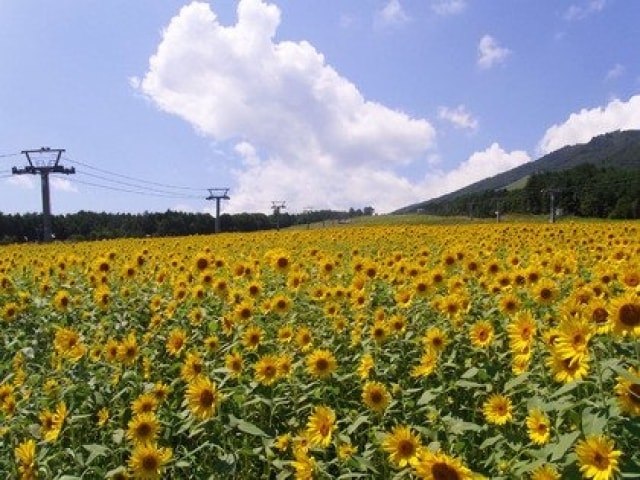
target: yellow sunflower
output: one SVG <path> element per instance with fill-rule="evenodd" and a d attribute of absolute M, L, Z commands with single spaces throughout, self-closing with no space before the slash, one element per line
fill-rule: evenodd
<path fill-rule="evenodd" d="M 21 474 L 21 478 L 26 479 L 36 478 L 36 444 L 33 438 L 20 443 L 15 447 L 14 452 L 16 460 L 19 465 L 19 470 Z"/>
<path fill-rule="evenodd" d="M 338 427 L 335 425 L 336 417 L 335 412 L 327 406 L 322 405 L 316 407 L 313 412 L 308 418 L 306 431 L 309 441 L 311 447 L 320 447 L 324 448 L 328 447 L 331 441 L 333 431 Z"/>
<path fill-rule="evenodd" d="M 205 364 L 202 358 L 198 352 L 188 352 L 181 367 L 181 371 L 180 372 L 181 378 L 187 382 L 191 382 L 200 376 L 204 374 L 205 368 Z"/>
<path fill-rule="evenodd" d="M 153 444 L 140 444 L 135 446 L 128 463 L 129 467 L 132 471 L 135 478 L 143 480 L 157 480 L 162 478 L 165 466 L 170 460 L 172 456 L 172 449 L 159 447 Z"/>
<path fill-rule="evenodd" d="M 544 465 L 537 468 L 532 472 L 530 476 L 530 480 L 561 480 L 561 475 L 553 465 Z"/>
<path fill-rule="evenodd" d="M 242 372 L 243 368 L 243 358 L 241 352 L 233 352 L 226 355 L 225 360 L 225 366 L 229 371 L 231 375 L 235 377 L 239 377 Z"/>
<path fill-rule="evenodd" d="M 308 354 L 306 361 L 307 371 L 311 376 L 322 379 L 328 379 L 337 367 L 337 361 L 334 355 L 329 350 L 323 349 L 317 349 Z"/>
<path fill-rule="evenodd" d="M 526 424 L 529 438 L 535 445 L 543 445 L 549 442 L 550 436 L 550 422 L 548 417 L 541 410 L 536 408 L 529 411 L 529 413 L 526 419 Z"/>
<path fill-rule="evenodd" d="M 473 346 L 477 348 L 484 348 L 488 347 L 492 343 L 494 335 L 494 329 L 491 323 L 485 320 L 481 320 L 476 322 L 470 327 L 469 334 L 470 339 Z"/>
<path fill-rule="evenodd" d="M 210 418 L 215 414 L 217 406 L 221 399 L 216 385 L 209 377 L 202 376 L 197 378 L 188 385 L 185 395 L 185 400 L 191 411 L 194 416 L 202 420 Z"/>
<path fill-rule="evenodd" d="M 244 347 L 250 350 L 256 350 L 261 342 L 264 335 L 263 330 L 259 327 L 254 325 L 250 325 L 245 331 L 242 338 L 242 343 Z"/>
<path fill-rule="evenodd" d="M 257 382 L 267 386 L 273 384 L 279 377 L 279 358 L 274 355 L 264 355 L 258 359 L 254 366 L 254 377 Z"/>
<path fill-rule="evenodd" d="M 470 480 L 473 478 L 472 473 L 458 458 L 452 457 L 442 452 L 433 453 L 424 447 L 419 450 L 418 458 L 413 466 L 418 477 L 427 480 Z"/>
<path fill-rule="evenodd" d="M 361 396 L 362 400 L 368 408 L 376 412 L 381 413 L 386 409 L 391 400 L 391 396 L 385 385 L 379 382 L 367 381 L 363 387 Z"/>
<path fill-rule="evenodd" d="M 614 333 L 621 336 L 625 335 L 629 335 L 633 337 L 640 337 L 640 296 L 633 293 L 627 293 L 612 301 L 611 310 L 611 320 Z"/>
<path fill-rule="evenodd" d="M 614 441 L 604 436 L 594 435 L 581 440 L 576 444 L 575 451 L 580 471 L 584 478 L 592 478 L 595 480 L 607 480 L 613 478 L 619 470 L 618 460 L 622 453 L 620 450 L 615 450 Z"/>
<path fill-rule="evenodd" d="M 640 416 L 640 371 L 632 367 L 628 368 L 629 377 L 618 376 L 615 388 L 617 399 L 622 411 L 628 415 L 637 417 Z"/>
<path fill-rule="evenodd" d="M 155 441 L 159 433 L 160 427 L 159 422 L 154 412 L 146 412 L 134 416 L 128 423 L 128 427 L 126 435 L 129 440 L 135 445 L 143 443 L 150 443 Z"/>
<path fill-rule="evenodd" d="M 389 455 L 390 462 L 395 466 L 403 468 L 409 465 L 414 465 L 418 459 L 418 455 L 421 445 L 420 439 L 408 426 L 402 425 L 398 425 L 385 435 L 382 445 L 383 450 Z"/>
<path fill-rule="evenodd" d="M 512 421 L 512 412 L 513 408 L 511 400 L 507 396 L 500 394 L 493 394 L 483 403 L 483 413 L 486 420 L 489 423 L 497 425 L 504 425 L 507 423 Z"/>
<path fill-rule="evenodd" d="M 170 356 L 178 356 L 182 351 L 186 343 L 187 337 L 185 330 L 180 328 L 176 328 L 171 331 L 168 336 L 166 342 L 166 349 Z"/>

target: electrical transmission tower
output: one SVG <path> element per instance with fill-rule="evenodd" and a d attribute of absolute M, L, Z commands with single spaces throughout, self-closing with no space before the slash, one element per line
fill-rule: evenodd
<path fill-rule="evenodd" d="M 279 232 L 280 224 L 280 214 L 282 209 L 286 209 L 286 206 L 285 201 L 272 201 L 272 207 L 276 221 L 276 227 Z"/>
<path fill-rule="evenodd" d="M 210 188 L 209 191 L 210 195 L 205 200 L 216 200 L 216 207 L 215 230 L 216 234 L 220 232 L 220 201 L 224 199 L 225 200 L 229 200 L 230 198 L 228 195 L 229 188 Z"/>
<path fill-rule="evenodd" d="M 48 147 L 42 147 L 38 150 L 25 150 L 21 152 L 27 158 L 29 165 L 22 168 L 12 167 L 12 174 L 16 175 L 27 174 L 40 174 L 41 180 L 42 201 L 43 209 L 43 241 L 48 242 L 53 239 L 51 223 L 51 209 L 49 185 L 49 173 L 75 174 L 75 167 L 67 168 L 59 164 L 60 158 L 65 149 L 52 149 Z"/>

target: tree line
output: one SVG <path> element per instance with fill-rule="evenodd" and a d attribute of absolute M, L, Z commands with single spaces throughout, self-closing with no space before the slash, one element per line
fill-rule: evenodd
<path fill-rule="evenodd" d="M 640 219 L 640 170 L 630 170 L 597 166 L 585 163 L 564 171 L 533 173 L 521 188 L 504 188 L 463 195 L 447 201 L 428 203 L 420 210 L 424 213 L 436 215 L 460 215 L 480 218 L 495 217 L 497 212 L 504 214 L 512 213 L 537 215 L 550 213 L 552 201 L 556 214 L 583 217 L 619 219 Z"/>
<path fill-rule="evenodd" d="M 56 240 L 70 240 L 74 241 L 153 236 L 178 236 L 215 233 L 215 218 L 207 213 L 191 213 L 168 210 L 164 212 L 145 212 L 140 214 L 79 211 L 78 213 L 51 216 L 52 230 Z M 220 231 L 225 232 L 246 232 L 290 227 L 294 225 L 309 225 L 313 223 L 336 221 L 361 215 L 372 215 L 374 210 L 371 206 L 360 209 L 352 208 L 348 211 L 320 210 L 308 211 L 298 214 L 279 212 L 279 216 L 257 213 L 220 214 Z M 43 236 L 43 227 L 42 214 L 37 213 L 15 214 L 4 214 L 0 212 L 0 243 L 9 243 L 39 241 Z"/>

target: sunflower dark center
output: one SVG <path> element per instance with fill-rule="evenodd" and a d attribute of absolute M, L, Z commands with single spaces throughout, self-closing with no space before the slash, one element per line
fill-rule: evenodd
<path fill-rule="evenodd" d="M 199 402 L 202 407 L 207 408 L 211 406 L 214 402 L 215 400 L 215 396 L 213 392 L 209 389 L 205 389 L 200 393 L 199 398 Z"/>
<path fill-rule="evenodd" d="M 635 327 L 640 325 L 640 305 L 636 304 L 630 304 L 628 303 L 623 305 L 620 309 L 619 315 L 619 319 L 622 324 L 628 327 Z"/>
<path fill-rule="evenodd" d="M 158 459 L 156 455 L 154 454 L 148 454 L 143 457 L 141 464 L 142 464 L 142 469 L 145 471 L 153 471 L 157 470 L 158 466 Z"/>
<path fill-rule="evenodd" d="M 431 471 L 432 475 L 435 480 L 458 480 L 460 477 L 456 471 L 448 465 L 444 463 L 436 463 L 432 466 Z"/>

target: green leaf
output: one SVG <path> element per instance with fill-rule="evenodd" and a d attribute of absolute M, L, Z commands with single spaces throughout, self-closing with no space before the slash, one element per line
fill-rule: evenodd
<path fill-rule="evenodd" d="M 428 390 L 423 393 L 419 399 L 418 398 L 417 405 L 420 406 L 425 405 L 431 402 L 437 398 L 437 394 Z"/>
<path fill-rule="evenodd" d="M 89 465 L 95 458 L 106 455 L 110 449 L 102 445 L 96 444 L 87 444 L 82 447 L 90 453 L 85 462 L 85 465 Z"/>
<path fill-rule="evenodd" d="M 346 429 L 346 433 L 349 435 L 353 434 L 358 427 L 362 424 L 368 421 L 368 416 L 366 415 L 361 415 Z"/>
<path fill-rule="evenodd" d="M 565 385 L 554 392 L 549 396 L 550 399 L 554 398 L 559 397 L 575 389 L 579 384 L 576 380 Z"/>
<path fill-rule="evenodd" d="M 504 389 L 505 392 L 509 392 L 526 381 L 530 375 L 529 371 L 524 373 L 512 379 L 505 384 Z"/>
<path fill-rule="evenodd" d="M 249 422 L 239 419 L 236 426 L 239 430 L 250 435 L 256 436 L 269 437 L 265 432 L 255 425 Z"/>
<path fill-rule="evenodd" d="M 484 441 L 479 447 L 480 450 L 482 450 L 489 447 L 493 445 L 502 439 L 504 437 L 500 434 L 497 435 L 489 438 Z"/>
<path fill-rule="evenodd" d="M 577 438 L 581 435 L 581 431 L 575 431 L 562 435 L 557 443 L 552 446 L 551 450 L 552 454 L 550 460 L 552 462 L 560 460 L 573 445 Z"/>
<path fill-rule="evenodd" d="M 597 415 L 589 408 L 585 408 L 582 413 L 582 428 L 586 436 L 587 435 L 598 435 L 602 433 L 606 425 L 607 421 L 605 417 Z"/>
<path fill-rule="evenodd" d="M 472 378 L 477 374 L 479 370 L 475 367 L 471 367 L 465 372 L 461 375 L 462 380 L 463 379 L 467 379 Z"/>

